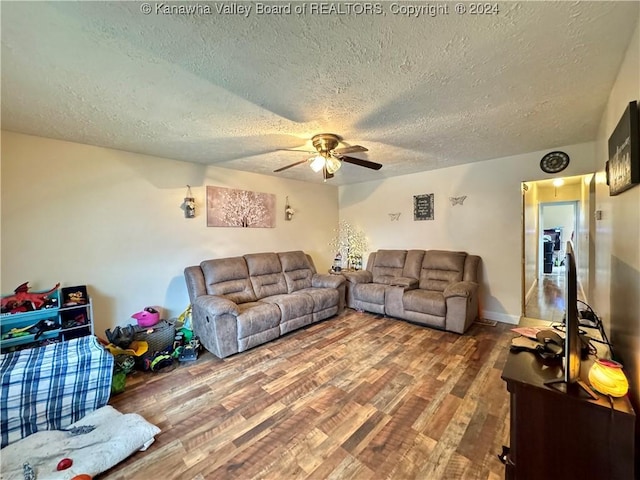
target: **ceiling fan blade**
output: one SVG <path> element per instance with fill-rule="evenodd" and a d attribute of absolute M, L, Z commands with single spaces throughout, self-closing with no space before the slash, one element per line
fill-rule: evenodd
<path fill-rule="evenodd" d="M 343 155 L 338 156 L 342 161 L 360 166 L 376 170 L 382 169 L 382 165 L 378 163 L 369 161 L 368 160 L 360 159 Z"/>
<path fill-rule="evenodd" d="M 302 153 L 313 154 L 317 154 L 317 152 L 308 150 L 292 149 L 277 149 L 277 151 L 289 151 Z"/>
<path fill-rule="evenodd" d="M 280 172 L 298 165 L 307 162 L 306 158 L 305 160 L 302 160 L 281 168 L 274 170 L 274 173 Z"/>
<path fill-rule="evenodd" d="M 333 153 L 340 154 L 353 153 L 360 152 L 364 152 L 368 151 L 368 149 L 359 145 L 353 145 L 355 146 L 351 146 L 339 148 L 333 150 Z"/>

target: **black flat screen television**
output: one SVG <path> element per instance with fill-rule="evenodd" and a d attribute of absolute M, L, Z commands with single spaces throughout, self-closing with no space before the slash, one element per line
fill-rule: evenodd
<path fill-rule="evenodd" d="M 569 240 L 566 245 L 565 266 L 565 293 L 564 297 L 565 309 L 565 317 L 564 321 L 565 325 L 564 360 L 564 381 L 567 383 L 574 383 L 578 381 L 580 377 L 580 373 L 582 342 L 580 338 L 579 327 L 579 314 L 577 304 L 578 300 L 577 295 L 577 288 L 578 284 L 576 259 L 572 244 Z"/>
<path fill-rule="evenodd" d="M 564 343 L 563 366 L 563 377 L 544 383 L 547 385 L 562 383 L 566 384 L 566 388 L 567 392 L 571 389 L 572 385 L 576 385 L 589 394 L 592 398 L 597 399 L 597 396 L 585 383 L 580 380 L 580 373 L 582 349 L 582 341 L 580 333 L 580 317 L 578 309 L 578 289 L 577 264 L 573 246 L 571 241 L 567 241 L 566 248 L 566 254 L 564 262 L 565 266 L 565 276 L 564 305 L 565 309 L 564 324 L 565 336 Z"/>

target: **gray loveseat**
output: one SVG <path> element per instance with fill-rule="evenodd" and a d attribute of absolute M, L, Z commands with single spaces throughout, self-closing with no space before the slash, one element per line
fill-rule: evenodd
<path fill-rule="evenodd" d="M 435 250 L 380 250 L 369 255 L 366 270 L 343 273 L 347 280 L 347 306 L 354 309 L 382 314 L 453 332 L 464 333 L 478 315 L 478 274 L 480 257 L 462 252 Z"/>
<path fill-rule="evenodd" d="M 223 358 L 275 339 L 288 332 L 330 317 L 341 312 L 344 308 L 345 280 L 341 275 L 318 274 L 310 256 L 301 251 L 248 254 L 241 257 L 224 258 L 204 261 L 198 266 L 187 267 L 184 272 L 192 309 L 193 329 L 204 347 L 218 357 Z"/>

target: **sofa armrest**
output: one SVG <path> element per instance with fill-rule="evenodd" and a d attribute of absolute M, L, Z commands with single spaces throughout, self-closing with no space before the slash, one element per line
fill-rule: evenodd
<path fill-rule="evenodd" d="M 312 278 L 312 287 L 329 288 L 337 288 L 346 281 L 342 275 L 320 274 L 315 273 Z"/>
<path fill-rule="evenodd" d="M 224 358 L 239 351 L 237 318 L 240 312 L 237 304 L 221 296 L 209 295 L 204 295 L 197 298 L 193 304 L 192 315 L 192 322 L 194 334 L 198 336 L 202 345 L 209 351 L 219 358 Z"/>
<path fill-rule="evenodd" d="M 479 286 L 476 282 L 463 281 L 448 286 L 443 293 L 446 303 L 445 330 L 463 334 L 471 325 L 478 316 L 479 311 L 478 304 L 478 292 Z"/>
<path fill-rule="evenodd" d="M 235 316 L 239 315 L 238 305 L 230 300 L 220 296 L 212 295 L 204 295 L 197 298 L 194 303 L 197 307 L 214 316 L 218 316 L 226 314 L 230 314 Z"/>
<path fill-rule="evenodd" d="M 349 272 L 341 272 L 348 282 L 356 284 L 363 283 L 371 283 L 373 279 L 372 271 L 364 270 Z"/>
<path fill-rule="evenodd" d="M 478 289 L 478 284 L 474 282 L 463 281 L 452 284 L 446 287 L 443 293 L 445 299 L 452 297 L 462 297 L 466 298 L 471 297 L 475 295 Z"/>
<path fill-rule="evenodd" d="M 403 287 L 405 291 L 414 289 L 418 288 L 419 280 L 415 278 L 411 277 L 396 277 L 391 281 L 390 286 L 396 286 Z"/>

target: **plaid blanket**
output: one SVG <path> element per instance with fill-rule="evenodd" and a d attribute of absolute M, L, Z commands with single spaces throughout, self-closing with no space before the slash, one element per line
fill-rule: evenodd
<path fill-rule="evenodd" d="M 107 404 L 110 394 L 113 369 L 113 356 L 101 346 L 95 336 L 86 336 L 59 343 L 0 355 L 0 416 L 1 448 L 40 430 L 62 429 L 79 420 L 87 414 Z"/>

